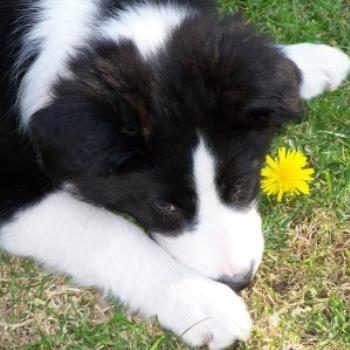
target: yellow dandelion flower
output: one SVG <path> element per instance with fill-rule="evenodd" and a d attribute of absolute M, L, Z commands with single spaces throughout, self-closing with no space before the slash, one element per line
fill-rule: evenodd
<path fill-rule="evenodd" d="M 307 164 L 307 159 L 304 154 L 297 150 L 289 150 L 287 151 L 285 147 L 281 147 L 278 151 L 278 155 L 277 159 L 273 159 L 271 156 L 267 155 L 266 160 L 267 165 L 262 169 L 261 174 L 263 178 L 261 184 L 263 192 L 270 196 L 271 195 L 277 195 L 277 199 L 280 203 L 284 194 L 288 193 L 293 196 L 303 194 L 307 195 L 310 193 L 309 182 L 313 180 L 314 169 L 310 168 L 304 168 Z"/>

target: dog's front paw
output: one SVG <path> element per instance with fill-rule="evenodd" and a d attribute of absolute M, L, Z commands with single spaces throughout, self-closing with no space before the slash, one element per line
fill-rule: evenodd
<path fill-rule="evenodd" d="M 283 49 L 286 54 L 298 67 L 302 73 L 302 77 L 301 96 L 306 99 L 310 99 L 319 95 L 326 90 L 335 90 L 342 82 L 346 78 L 350 71 L 350 60 L 348 56 L 339 49 L 327 45 L 317 44 L 303 43 L 292 45 L 284 46 Z"/>
<path fill-rule="evenodd" d="M 237 340 L 245 340 L 249 337 L 251 326 L 251 320 L 243 300 L 239 297 L 230 289 L 224 285 L 210 280 L 202 279 L 198 279 L 182 281 L 175 285 L 170 286 L 170 296 L 168 300 L 164 300 L 165 304 L 165 309 L 159 315 L 159 320 L 164 327 L 169 329 L 182 337 L 184 341 L 193 346 L 201 346 L 206 345 L 211 349 L 222 349 L 230 345 Z"/>

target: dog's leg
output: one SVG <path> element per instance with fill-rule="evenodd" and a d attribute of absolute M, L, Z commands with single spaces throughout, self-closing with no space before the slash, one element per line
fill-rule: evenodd
<path fill-rule="evenodd" d="M 133 311 L 138 311 L 147 317 L 157 315 L 162 326 L 182 335 L 185 341 L 194 346 L 207 344 L 210 348 L 217 349 L 228 346 L 236 339 L 248 338 L 251 322 L 243 301 L 226 286 L 206 278 L 179 264 L 157 245 L 138 227 L 118 216 L 107 211 L 78 200 L 68 193 L 61 191 L 49 195 L 36 205 L 17 214 L 12 221 L 0 228 L 0 246 L 13 254 L 32 257 L 54 269 L 71 275 L 77 283 L 82 285 L 95 286 L 119 299 Z"/>
<path fill-rule="evenodd" d="M 299 44 L 282 46 L 282 49 L 288 58 L 290 58 L 298 67 L 302 74 L 301 96 L 305 99 L 309 99 L 317 96 L 327 90 L 335 90 L 342 82 L 346 78 L 350 71 L 350 60 L 348 56 L 339 49 L 326 45 L 306 43 Z"/>

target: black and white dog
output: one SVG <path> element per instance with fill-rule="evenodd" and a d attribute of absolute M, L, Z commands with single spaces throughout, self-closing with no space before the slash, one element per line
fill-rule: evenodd
<path fill-rule="evenodd" d="M 58 271 L 69 274 L 81 285 L 95 286 L 119 299 L 146 317 L 157 315 L 162 326 L 182 336 L 186 342 L 194 346 L 206 344 L 213 349 L 224 348 L 237 339 L 247 339 L 251 322 L 244 303 L 228 286 L 236 290 L 244 288 L 251 280 L 261 262 L 263 243 L 260 220 L 255 203 L 259 188 L 259 172 L 272 138 L 284 122 L 299 118 L 303 109 L 302 99 L 308 99 L 339 85 L 350 70 L 350 60 L 340 50 L 323 45 L 303 44 L 277 47 L 235 17 L 219 18 L 210 0 L 2 0 L 0 4 L 0 246 L 12 254 L 31 257 Z M 119 214 L 125 213 L 136 219 L 136 225 Z"/>

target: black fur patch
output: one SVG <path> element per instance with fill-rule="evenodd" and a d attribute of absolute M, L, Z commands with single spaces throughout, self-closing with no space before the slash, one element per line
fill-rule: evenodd
<path fill-rule="evenodd" d="M 145 61 L 133 43 L 127 40 L 117 43 L 110 41 L 92 41 L 71 60 L 70 69 L 74 79 L 61 80 L 55 85 L 53 102 L 32 117 L 29 128 L 30 137 L 39 158 L 35 160 L 31 146 L 28 161 L 35 168 L 25 173 L 40 179 L 37 194 L 51 184 L 59 186 L 65 182 L 71 183 L 81 198 L 114 211 L 129 213 L 148 230 L 170 234 L 175 234 L 196 224 L 197 200 L 193 175 L 193 154 L 202 136 L 216 159 L 217 171 L 216 182 L 223 200 L 229 205 L 241 208 L 247 206 L 258 194 L 260 166 L 275 132 L 288 120 L 297 120 L 303 109 L 299 95 L 300 76 L 296 66 L 279 52 L 266 37 L 257 36 L 253 30 L 236 17 L 221 18 L 213 11 L 209 11 L 212 5 L 210 1 L 183 1 L 175 2 L 198 7 L 198 14 L 188 19 L 176 30 L 163 48 Z M 101 16 L 110 16 L 128 4 L 138 1 L 105 1 Z M 18 151 L 14 144 L 17 138 L 28 140 L 16 131 L 5 144 L 5 155 Z M 171 203 L 174 210 L 162 213 L 163 203 Z M 10 173 L 20 174 L 20 166 L 11 164 Z M 10 129 L 3 120 L 1 126 L 2 132 L 11 135 Z M 25 180 L 25 193 L 30 192 L 34 187 Z"/>
<path fill-rule="evenodd" d="M 40 199 L 45 191 L 52 188 L 49 180 L 43 171 L 38 165 L 33 147 L 28 136 L 21 132 L 15 105 L 19 84 L 26 70 L 36 57 L 36 51 L 22 63 L 21 69 L 16 75 L 15 80 L 13 69 L 17 61 L 25 32 L 33 26 L 36 11 L 34 5 L 36 1 L 12 0 L 1 0 L 0 5 L 0 223 L 11 216 L 20 207 L 28 205 Z"/>

